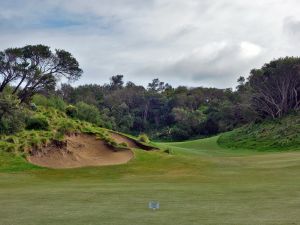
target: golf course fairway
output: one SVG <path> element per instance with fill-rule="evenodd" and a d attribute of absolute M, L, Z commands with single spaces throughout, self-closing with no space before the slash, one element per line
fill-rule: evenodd
<path fill-rule="evenodd" d="M 262 152 L 239 149 L 223 149 L 216 144 L 218 136 L 206 139 L 185 142 L 167 143 L 155 143 L 163 150 L 153 151 L 134 150 L 135 157 L 126 164 L 96 167 L 91 167 L 68 169 L 51 169 L 43 168 L 29 164 L 24 158 L 14 156 L 10 153 L 0 153 L 0 225 L 145 225 L 254 225 L 295 225 L 300 223 L 300 152 L 295 151 L 283 152 Z M 160 201 L 160 209 L 155 211 L 148 209 L 148 203 L 152 200 Z"/>

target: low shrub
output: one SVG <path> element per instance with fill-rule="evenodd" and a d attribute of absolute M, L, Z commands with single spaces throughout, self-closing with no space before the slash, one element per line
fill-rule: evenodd
<path fill-rule="evenodd" d="M 150 142 L 149 137 L 145 134 L 141 134 L 138 136 L 138 140 L 145 143 L 149 143 Z"/>
<path fill-rule="evenodd" d="M 77 117 L 77 108 L 75 106 L 71 105 L 70 105 L 66 107 L 65 111 L 66 113 L 69 117 L 73 118 Z"/>
<path fill-rule="evenodd" d="M 171 149 L 172 148 L 166 148 L 163 152 L 167 154 L 173 154 L 173 153 Z"/>
<path fill-rule="evenodd" d="M 121 147 L 128 148 L 128 144 L 124 142 L 123 142 L 118 145 Z"/>
<path fill-rule="evenodd" d="M 41 95 L 38 94 L 34 96 L 32 102 L 37 105 L 47 107 L 52 107 L 57 109 L 61 111 L 64 111 L 66 108 L 66 103 L 60 97 L 56 96 L 52 96 L 48 97 Z"/>
<path fill-rule="evenodd" d="M 66 134 L 71 133 L 76 131 L 76 126 L 73 122 L 66 120 L 62 120 L 59 125 L 59 127 L 57 131 L 61 133 Z"/>
<path fill-rule="evenodd" d="M 21 131 L 25 126 L 25 119 L 27 114 L 26 113 L 20 105 L 20 102 L 16 96 L 2 93 L 1 95 L 0 93 L 0 134 L 12 134 Z"/>
<path fill-rule="evenodd" d="M 187 130 L 187 129 L 180 128 L 175 126 L 176 127 L 171 128 L 171 133 L 170 131 L 172 139 L 178 141 L 186 140 L 186 139 L 190 138 L 190 135 L 188 131 Z"/>
<path fill-rule="evenodd" d="M 105 139 L 106 144 L 107 144 L 112 147 L 116 147 L 114 148 L 118 147 L 118 143 L 115 141 L 111 139 L 107 139 L 106 141 Z"/>
<path fill-rule="evenodd" d="M 35 103 L 31 103 L 30 106 L 31 110 L 36 111 L 37 109 L 37 107 Z"/>
<path fill-rule="evenodd" d="M 33 130 L 48 130 L 49 126 L 49 123 L 46 117 L 42 116 L 34 116 L 30 118 L 26 121 L 26 129 Z"/>

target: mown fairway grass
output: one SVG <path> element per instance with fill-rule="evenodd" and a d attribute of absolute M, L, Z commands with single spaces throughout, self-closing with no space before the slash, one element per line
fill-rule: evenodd
<path fill-rule="evenodd" d="M 62 170 L 53 170 L 36 167 L 28 164 L 20 157 L 13 158 L 9 153 L 0 153 L 0 225 L 96 225 L 145 225 L 159 224 L 168 225 L 219 225 L 223 224 L 234 225 L 265 225 L 283 225 L 300 224 L 300 152 L 295 151 L 266 153 L 244 150 L 233 150 L 223 149 L 216 144 L 217 137 L 207 139 L 178 143 L 157 143 L 164 149 L 169 148 L 170 154 L 159 152 L 146 152 L 135 150 L 136 158 L 126 165 Z M 158 200 L 161 204 L 161 209 L 157 211 L 150 211 L 147 206 L 149 200 Z"/>

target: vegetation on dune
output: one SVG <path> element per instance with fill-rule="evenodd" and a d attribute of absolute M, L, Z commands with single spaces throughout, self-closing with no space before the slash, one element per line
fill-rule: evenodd
<path fill-rule="evenodd" d="M 72 117 L 67 116 L 65 112 L 59 110 L 52 107 L 37 106 L 36 111 L 31 111 L 31 116 L 26 119 L 26 129 L 16 133 L 12 134 L 7 133 L 0 136 L 0 146 L 1 151 L 6 152 L 13 152 L 21 155 L 32 148 L 40 148 L 47 145 L 53 141 L 63 141 L 64 135 L 71 134 L 82 133 L 86 133 L 96 135 L 97 137 L 116 149 L 129 148 L 123 144 L 119 144 L 112 139 L 109 135 L 109 131 L 106 130 L 91 123 L 71 118 Z M 54 99 L 50 99 L 47 101 L 51 101 Z M 51 105 L 51 103 L 46 103 Z"/>
<path fill-rule="evenodd" d="M 33 147 L 38 148 L 46 145 L 53 140 L 59 140 L 65 134 L 59 132 L 62 128 L 67 129 L 74 128 L 74 131 L 79 129 L 82 126 L 80 122 L 74 121 L 66 117 L 64 113 L 53 108 L 48 108 L 38 107 L 37 111 L 31 112 L 32 116 L 27 118 L 27 122 L 26 129 L 16 133 L 12 134 L 1 135 L 0 137 L 1 151 L 18 152 L 22 153 L 26 151 Z M 65 128 L 66 124 L 68 124 L 68 128 Z M 51 123 L 48 122 L 51 121 Z"/>
<path fill-rule="evenodd" d="M 25 126 L 25 120 L 27 112 L 20 106 L 20 102 L 16 96 L 8 94 L 2 93 L 0 93 L 0 135 L 7 134 L 12 134 L 22 130 Z"/>
<path fill-rule="evenodd" d="M 243 127 L 234 130 L 230 132 L 225 133 L 220 136 L 218 143 L 222 146 L 230 148 L 244 148 L 256 150 L 260 151 L 287 150 L 300 150 L 300 113 L 296 113 L 283 117 L 285 118 L 267 120 L 263 122 L 257 123 L 252 123 Z"/>
<path fill-rule="evenodd" d="M 61 111 L 65 111 L 67 114 L 68 115 L 72 117 L 72 116 L 68 114 L 67 106 L 65 102 L 64 102 L 62 98 L 55 96 L 46 96 L 39 94 L 35 94 L 32 99 L 32 103 L 36 105 L 42 106 L 46 108 L 54 108 Z"/>
<path fill-rule="evenodd" d="M 49 123 L 46 117 L 44 116 L 39 115 L 37 116 L 33 116 L 29 118 L 28 119 L 26 122 L 26 129 L 31 130 L 48 130 L 49 128 Z"/>
<path fill-rule="evenodd" d="M 145 143 L 149 143 L 150 142 L 149 137 L 145 134 L 141 134 L 138 136 L 138 140 Z"/>

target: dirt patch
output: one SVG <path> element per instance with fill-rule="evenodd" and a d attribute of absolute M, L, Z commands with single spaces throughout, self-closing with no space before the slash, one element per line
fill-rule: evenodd
<path fill-rule="evenodd" d="M 28 161 L 36 165 L 52 168 L 71 168 L 91 166 L 96 166 L 111 165 L 122 164 L 126 163 L 133 158 L 134 154 L 131 150 L 123 150 L 117 151 L 111 147 L 107 146 L 103 141 L 96 139 L 96 137 L 91 135 L 82 134 L 78 135 L 66 136 L 66 141 L 62 143 L 53 143 L 46 147 L 39 150 L 33 150 L 27 158 Z"/>

